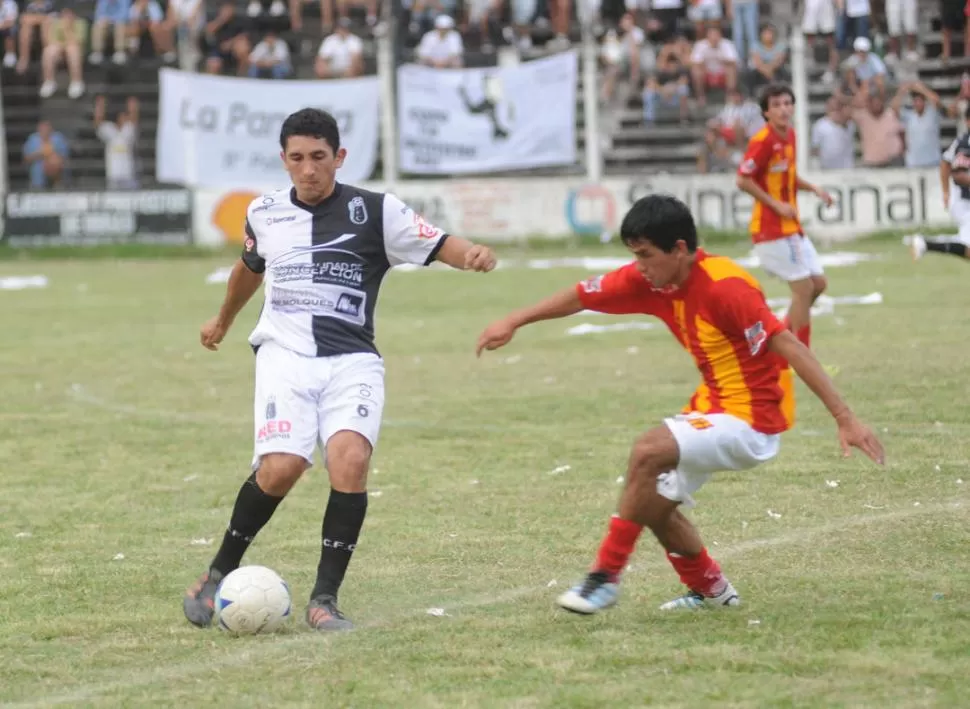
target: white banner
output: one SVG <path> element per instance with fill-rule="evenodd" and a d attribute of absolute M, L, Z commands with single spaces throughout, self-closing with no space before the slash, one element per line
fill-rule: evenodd
<path fill-rule="evenodd" d="M 577 56 L 576 52 L 565 52 L 551 57 L 513 66 L 481 69 L 440 69 L 407 64 L 398 69 L 398 124 L 401 171 L 419 174 L 470 174 L 576 163 Z"/>
<path fill-rule="evenodd" d="M 288 184 L 280 156 L 279 134 L 282 122 L 291 113 L 306 107 L 322 108 L 333 114 L 338 122 L 342 147 L 347 149 L 347 158 L 338 176 L 341 181 L 356 182 L 370 178 L 377 158 L 379 82 L 378 77 L 325 81 L 302 81 L 250 79 L 197 74 L 165 68 L 160 70 L 159 117 L 157 135 L 157 179 L 161 182 L 197 187 L 224 188 Z"/>

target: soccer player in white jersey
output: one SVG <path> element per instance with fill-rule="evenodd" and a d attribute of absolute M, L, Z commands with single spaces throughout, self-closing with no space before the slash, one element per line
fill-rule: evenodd
<path fill-rule="evenodd" d="M 491 250 L 432 226 L 392 194 L 375 193 L 337 182 L 334 176 L 346 157 L 335 118 L 323 111 L 305 108 L 289 116 L 281 126 L 281 155 L 293 186 L 256 198 L 247 209 L 246 239 L 242 256 L 231 273 L 223 306 L 201 329 L 201 345 L 215 351 L 247 301 L 264 285 L 265 303 L 249 340 L 256 352 L 254 415 L 255 447 L 251 475 L 240 488 L 222 544 L 207 570 L 187 592 L 183 604 L 187 620 L 200 627 L 211 625 L 216 588 L 223 577 L 239 566 L 248 546 L 307 468 L 319 444 L 332 488 L 323 521 L 321 556 L 305 619 L 311 627 L 321 631 L 350 629 L 354 625 L 338 610 L 337 595 L 358 539 L 367 508 L 366 482 L 370 459 L 378 438 L 384 400 L 384 364 L 374 344 L 374 310 L 382 278 L 392 266 L 405 263 L 427 265 L 436 260 L 459 270 L 490 272 L 497 262 Z"/>
<path fill-rule="evenodd" d="M 970 133 L 965 133 L 955 138 L 941 157 L 940 172 L 943 200 L 958 228 L 958 233 L 954 236 L 927 240 L 921 233 L 904 237 L 904 241 L 910 248 L 913 259 L 918 261 L 926 252 L 932 252 L 951 255 L 970 260 Z M 970 109 L 966 113 L 970 117 Z"/>

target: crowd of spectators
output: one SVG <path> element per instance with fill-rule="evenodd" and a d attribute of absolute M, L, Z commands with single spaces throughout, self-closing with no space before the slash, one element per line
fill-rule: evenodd
<path fill-rule="evenodd" d="M 764 125 L 755 99 L 760 88 L 770 82 L 791 80 L 789 26 L 775 24 L 761 14 L 756 0 L 633 0 L 624 4 L 622 15 L 604 32 L 599 51 L 604 80 L 599 84 L 601 104 L 615 108 L 639 94 L 646 126 L 665 119 L 703 126 L 696 165 L 701 172 L 731 171 L 740 163 L 748 139 Z M 823 170 L 854 165 L 856 140 L 861 146 L 861 160 L 867 166 L 925 166 L 939 160 L 941 118 L 946 114 L 965 126 L 970 79 L 965 79 L 959 98 L 949 106 L 920 79 L 919 9 L 917 0 L 804 0 L 797 18 L 808 44 L 807 63 L 830 95 L 825 116 L 813 125 L 810 139 L 817 166 Z M 952 59 L 954 33 L 964 36 L 964 55 L 970 55 L 970 27 L 966 24 L 969 0 L 940 0 L 943 65 Z"/>
<path fill-rule="evenodd" d="M 763 84 L 791 79 L 788 23 L 774 24 L 756 0 L 551 0 L 403 0 L 403 27 L 418 62 L 441 68 L 464 66 L 467 46 L 488 54 L 502 43 L 523 52 L 555 52 L 570 46 L 569 31 L 576 11 L 593 22 L 600 44 L 600 98 L 605 108 L 639 96 L 645 126 L 668 120 L 701 127 L 696 166 L 700 172 L 731 171 L 738 165 L 748 139 L 764 125 L 755 98 Z M 58 93 L 57 70 L 63 65 L 69 78 L 65 94 L 74 100 L 85 94 L 84 69 L 108 62 L 123 66 L 134 56 L 148 55 L 210 73 L 276 79 L 293 76 L 296 62 L 307 56 L 314 75 L 321 79 L 357 77 L 365 72 L 365 42 L 376 27 L 382 9 L 377 0 L 320 0 L 318 15 L 313 0 L 97 0 L 91 17 L 78 16 L 70 2 L 0 0 L 0 33 L 4 41 L 3 65 L 25 74 L 36 43 L 40 48 L 40 96 L 46 98 Z M 809 139 L 817 168 L 831 169 L 855 165 L 855 143 L 861 144 L 861 162 L 867 166 L 923 166 L 938 156 L 941 117 L 952 116 L 964 130 L 970 95 L 970 77 L 966 75 L 958 98 L 948 105 L 919 78 L 919 5 L 917 0 L 802 0 L 798 18 L 810 49 L 807 59 L 829 92 L 825 115 L 813 124 Z M 60 180 L 67 157 L 52 126 L 41 124 L 31 140 L 46 147 L 30 161 L 32 181 L 38 184 Z M 964 37 L 964 54 L 970 54 L 969 0 L 938 0 L 942 11 L 942 61 L 949 62 L 958 36 Z M 133 144 L 138 112 L 128 105 L 109 122 L 100 103 L 96 133 L 117 156 Z M 322 41 L 309 52 L 301 38 L 318 21 Z M 122 157 L 114 157 L 115 174 L 122 175 Z M 118 176 L 117 184 L 134 184 Z"/>

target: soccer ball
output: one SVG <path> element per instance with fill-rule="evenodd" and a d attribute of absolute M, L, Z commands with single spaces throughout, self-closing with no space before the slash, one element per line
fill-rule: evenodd
<path fill-rule="evenodd" d="M 291 598 L 288 586 L 276 572 L 264 566 L 251 565 L 241 567 L 228 574 L 219 585 L 214 599 L 215 621 L 219 628 L 235 635 L 248 635 L 273 632 L 279 629 L 291 615 Z"/>

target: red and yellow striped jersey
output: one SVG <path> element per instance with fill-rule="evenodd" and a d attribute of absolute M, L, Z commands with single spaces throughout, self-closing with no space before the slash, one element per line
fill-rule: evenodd
<path fill-rule="evenodd" d="M 769 340 L 785 329 L 769 308 L 757 280 L 731 259 L 707 254 L 698 248 L 688 279 L 679 288 L 655 289 L 633 263 L 577 285 L 577 293 L 583 306 L 594 311 L 616 314 L 647 314 L 660 318 L 693 358 L 701 376 L 701 383 L 683 413 L 727 413 L 745 421 L 755 430 L 767 434 L 777 434 L 790 429 L 794 422 L 794 399 L 793 376 L 784 360 L 769 350 Z"/>
<path fill-rule="evenodd" d="M 738 171 L 739 175 L 753 179 L 758 186 L 774 199 L 797 208 L 796 140 L 794 131 L 791 127 L 784 137 L 769 125 L 767 125 L 752 137 Z M 776 240 L 803 232 L 798 218 L 784 219 L 768 206 L 755 199 L 750 222 L 750 232 L 754 243 Z"/>

